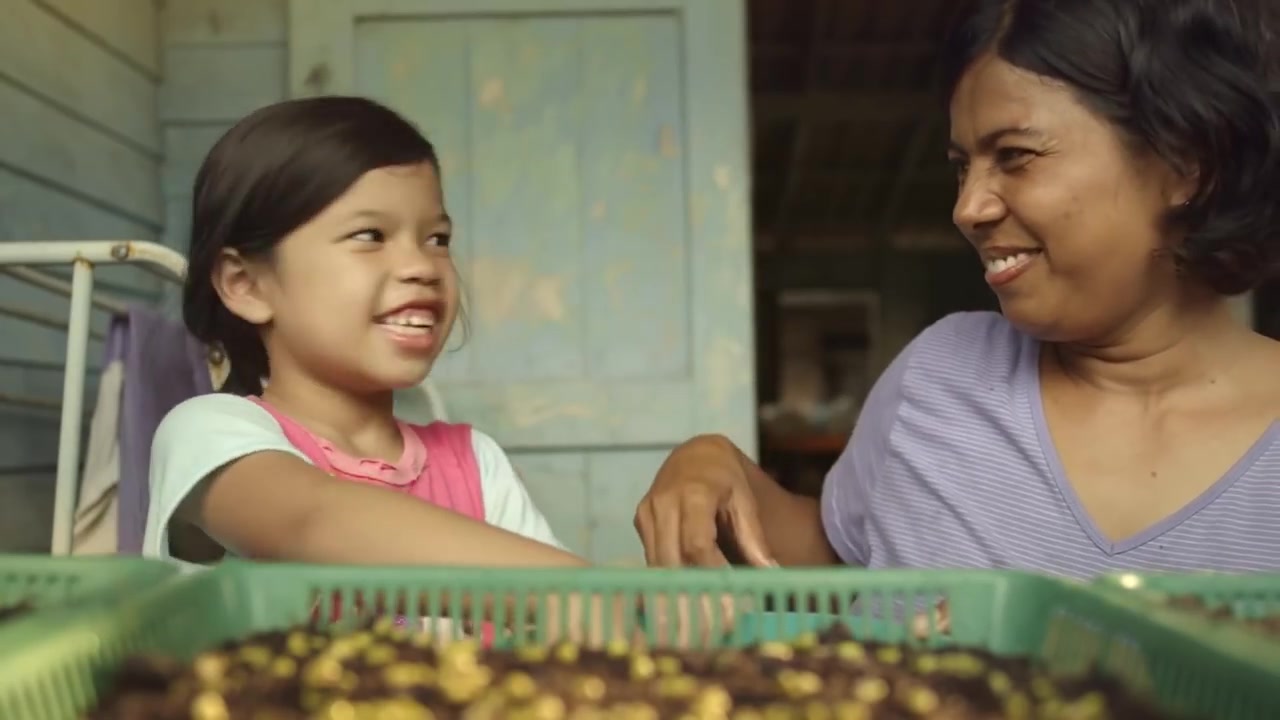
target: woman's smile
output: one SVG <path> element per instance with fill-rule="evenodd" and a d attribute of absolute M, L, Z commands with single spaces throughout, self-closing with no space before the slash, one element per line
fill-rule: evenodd
<path fill-rule="evenodd" d="M 994 289 L 1007 285 L 1019 278 L 1040 259 L 1041 254 L 1039 250 L 994 251 L 985 259 L 984 264 L 986 269 L 985 278 L 988 284 Z"/>

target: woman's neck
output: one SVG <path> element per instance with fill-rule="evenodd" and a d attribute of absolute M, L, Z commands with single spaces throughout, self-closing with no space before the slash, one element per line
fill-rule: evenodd
<path fill-rule="evenodd" d="M 1215 299 L 1187 307 L 1167 307 L 1148 312 L 1109 335 L 1092 341 L 1059 343 L 1052 346 L 1049 359 L 1064 376 L 1104 391 L 1146 396 L 1162 395 L 1182 389 L 1213 384 L 1235 365 L 1253 334 L 1233 318 L 1226 299 Z"/>

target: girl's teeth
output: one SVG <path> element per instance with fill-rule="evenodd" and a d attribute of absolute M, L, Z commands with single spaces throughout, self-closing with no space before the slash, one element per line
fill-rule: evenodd
<path fill-rule="evenodd" d="M 404 335 L 425 335 L 433 332 L 433 327 L 429 326 L 425 326 L 403 325 L 391 323 L 385 324 L 394 328 L 393 333 Z"/>
<path fill-rule="evenodd" d="M 400 327 L 429 328 L 434 326 L 434 317 L 430 314 L 415 313 L 395 316 L 385 318 L 381 323 Z"/>

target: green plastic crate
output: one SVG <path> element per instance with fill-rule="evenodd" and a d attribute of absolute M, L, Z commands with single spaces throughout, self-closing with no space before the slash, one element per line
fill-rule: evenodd
<path fill-rule="evenodd" d="M 557 592 L 643 597 L 649 609 L 660 599 L 731 595 L 740 607 L 764 608 L 770 602 L 834 602 L 846 608 L 856 595 L 863 608 L 946 598 L 950 609 L 950 636 L 931 635 L 926 644 L 979 646 L 1000 654 L 1038 656 L 1054 669 L 1070 673 L 1095 663 L 1140 693 L 1154 693 L 1167 708 L 1218 720 L 1280 718 L 1280 691 L 1262 672 L 1233 656 L 1204 648 L 1170 627 L 1144 617 L 1145 605 L 1124 596 L 1028 574 L 985 571 L 745 570 L 590 570 L 580 571 L 376 568 L 263 565 L 230 561 L 219 568 L 189 576 L 113 609 L 100 608 L 21 652 L 0 653 L 0 718 L 31 720 L 70 720 L 97 701 L 123 657 L 138 651 L 162 652 L 188 658 L 201 650 L 255 631 L 281 628 L 311 619 L 319 606 L 324 618 L 336 598 L 349 612 L 359 599 L 369 606 L 381 600 L 385 608 L 441 614 L 440 596 L 447 592 L 456 612 L 461 595 L 538 597 Z M 788 639 L 801 632 L 824 629 L 836 616 L 806 612 L 742 614 L 724 643 L 743 644 L 762 639 Z M 902 642 L 912 637 L 913 613 L 863 614 L 842 617 L 859 638 Z M 424 596 L 427 607 L 411 607 Z"/>
<path fill-rule="evenodd" d="M 1204 644 L 1226 648 L 1239 656 L 1249 658 L 1260 667 L 1270 672 L 1274 683 L 1280 686 L 1280 637 L 1268 636 L 1246 626 L 1223 619 L 1215 619 L 1169 606 L 1166 599 L 1176 596 L 1194 596 L 1211 606 L 1226 605 L 1235 618 L 1252 619 L 1280 613 L 1280 574 L 1168 573 L 1116 573 L 1099 578 L 1096 584 L 1100 587 L 1123 591 L 1151 604 L 1155 610 L 1176 618 L 1186 632 L 1196 637 Z"/>
<path fill-rule="evenodd" d="M 64 614 L 92 603 L 111 603 L 177 574 L 177 569 L 172 564 L 130 556 L 62 557 L 28 554 L 0 554 L 0 607 L 28 601 L 34 606 L 32 611 L 0 623 L 0 650 L 18 643 L 25 635 L 43 633 L 45 624 L 65 622 Z"/>

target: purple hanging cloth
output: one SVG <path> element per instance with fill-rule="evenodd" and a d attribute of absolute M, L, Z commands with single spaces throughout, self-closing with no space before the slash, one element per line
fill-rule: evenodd
<path fill-rule="evenodd" d="M 113 315 L 110 319 L 104 344 L 101 367 L 105 368 L 115 362 L 124 360 L 127 342 L 127 335 L 128 321 L 126 317 Z"/>
<path fill-rule="evenodd" d="M 206 349 L 190 335 L 181 324 L 147 308 L 132 307 L 128 314 L 123 356 L 125 371 L 119 430 L 120 457 L 119 512 L 118 520 L 119 554 L 141 554 L 149 502 L 149 470 L 152 439 L 160 422 L 169 411 L 184 400 L 213 391 L 208 369 Z"/>

